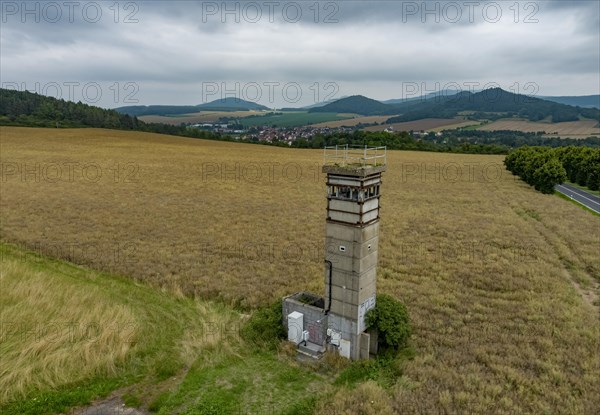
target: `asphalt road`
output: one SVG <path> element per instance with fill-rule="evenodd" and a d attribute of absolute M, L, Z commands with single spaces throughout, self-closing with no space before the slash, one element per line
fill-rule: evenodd
<path fill-rule="evenodd" d="M 600 213 L 600 197 L 570 185 L 567 184 L 555 185 L 555 190 L 567 196 L 597 213 Z"/>

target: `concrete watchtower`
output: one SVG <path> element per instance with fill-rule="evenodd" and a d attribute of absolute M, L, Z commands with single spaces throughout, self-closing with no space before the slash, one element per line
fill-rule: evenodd
<path fill-rule="evenodd" d="M 375 305 L 376 291 L 376 272 L 378 257 L 380 191 L 382 180 L 382 174 L 386 169 L 386 147 L 374 147 L 352 148 L 336 146 L 325 148 L 325 163 L 322 170 L 327 176 L 326 260 L 325 265 L 325 307 L 328 312 L 328 325 L 335 332 L 341 333 L 339 344 L 339 354 L 352 359 L 369 358 L 369 336 L 365 331 L 365 313 Z"/>
<path fill-rule="evenodd" d="M 318 358 L 326 350 L 336 350 L 343 356 L 354 360 L 369 358 L 370 353 L 375 353 L 376 340 L 366 333 L 365 316 L 367 311 L 376 305 L 376 271 L 378 254 L 379 202 L 382 173 L 386 170 L 386 147 L 370 147 L 350 148 L 346 146 L 325 147 L 325 162 L 322 170 L 327 176 L 327 203 L 325 269 L 325 296 L 321 297 L 307 292 L 299 292 L 283 298 L 282 308 L 284 325 L 288 333 L 288 340 L 296 344 L 299 352 Z"/>

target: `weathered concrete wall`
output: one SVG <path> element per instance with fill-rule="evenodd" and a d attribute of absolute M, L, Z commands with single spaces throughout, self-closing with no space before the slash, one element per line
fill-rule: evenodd
<path fill-rule="evenodd" d="M 328 204 L 328 219 L 326 225 L 326 259 L 331 261 L 331 281 L 329 273 L 329 264 L 325 265 L 324 279 L 325 291 L 325 309 L 330 308 L 329 327 L 341 333 L 345 345 L 350 342 L 349 358 L 354 359 L 368 358 L 371 350 L 370 334 L 364 332 L 366 311 L 375 305 L 379 228 L 379 186 L 381 182 L 381 173 L 385 168 L 365 169 L 346 169 L 339 167 L 322 169 L 328 175 L 329 193 Z M 350 189 L 340 189 L 335 186 L 350 186 Z M 369 175 L 367 169 L 374 175 Z"/>
<path fill-rule="evenodd" d="M 362 228 L 334 223 L 327 223 L 326 241 L 327 253 L 327 258 L 331 261 L 332 269 L 331 288 L 329 280 L 329 265 L 325 264 L 324 277 L 326 308 L 329 307 L 329 295 L 331 289 L 331 312 L 355 321 L 359 320 L 359 307 L 368 299 L 374 296 L 376 292 L 376 269 L 378 257 L 378 222 Z"/>
<path fill-rule="evenodd" d="M 324 346 L 326 338 L 326 333 L 328 326 L 328 319 L 323 308 L 315 307 L 315 306 L 303 303 L 293 297 L 300 297 L 303 293 L 296 293 L 283 299 L 283 323 L 287 334 L 287 316 L 291 313 L 295 311 L 302 313 L 304 317 L 304 325 L 303 330 L 307 330 L 309 333 L 309 340 L 310 342 Z"/>

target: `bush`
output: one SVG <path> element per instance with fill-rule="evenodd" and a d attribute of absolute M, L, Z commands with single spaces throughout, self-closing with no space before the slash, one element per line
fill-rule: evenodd
<path fill-rule="evenodd" d="M 562 183 L 568 179 L 564 168 L 558 159 L 554 158 L 548 161 L 537 169 L 535 171 L 533 175 L 535 189 L 546 194 L 552 194 L 554 191 L 554 186 Z"/>
<path fill-rule="evenodd" d="M 406 307 L 399 301 L 388 295 L 378 295 L 376 301 L 375 307 L 369 310 L 366 315 L 366 322 L 369 328 L 374 328 L 378 330 L 379 336 L 379 346 L 383 349 L 391 348 L 397 350 L 405 346 L 411 333 L 408 314 Z"/>
<path fill-rule="evenodd" d="M 282 301 L 280 300 L 270 306 L 255 311 L 245 325 L 241 328 L 240 333 L 245 340 L 261 348 L 266 348 L 275 350 L 281 339 L 285 338 L 285 333 L 282 321 Z"/>
<path fill-rule="evenodd" d="M 589 149 L 584 148 L 581 150 L 577 148 L 563 148 L 556 150 L 544 147 L 522 147 L 513 151 L 506 157 L 504 162 L 508 170 L 543 193 L 550 194 L 554 192 L 554 186 L 563 183 L 571 175 L 578 175 L 574 172 L 580 172 L 587 182 L 588 174 L 581 169 L 576 170 L 574 161 L 576 156 L 583 153 Z"/>
<path fill-rule="evenodd" d="M 595 191 L 599 190 L 600 188 L 600 165 L 595 165 L 591 170 L 588 177 L 587 186 L 590 190 Z"/>

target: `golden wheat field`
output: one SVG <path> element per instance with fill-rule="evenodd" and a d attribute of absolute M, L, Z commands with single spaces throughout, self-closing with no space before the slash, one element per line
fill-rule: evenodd
<path fill-rule="evenodd" d="M 195 113 L 173 116 L 149 115 L 139 117 L 140 120 L 151 123 L 162 123 L 174 125 L 179 125 L 182 123 L 212 123 L 217 121 L 223 117 L 236 117 L 241 118 L 256 115 L 261 115 L 266 112 L 261 111 L 202 111 Z"/>
<path fill-rule="evenodd" d="M 417 356 L 404 367 L 404 376 L 389 389 L 370 381 L 352 390 L 342 390 L 318 404 L 322 411 L 335 406 L 337 413 L 371 413 L 358 409 L 364 400 L 377 400 L 376 413 L 433 414 L 594 414 L 600 404 L 600 322 L 598 296 L 600 273 L 600 219 L 556 196 L 540 194 L 508 173 L 502 165 L 503 156 L 467 155 L 390 151 L 382 190 L 378 290 L 399 297 L 409 309 L 413 331 L 411 341 Z M 319 172 L 323 152 L 170 137 L 161 135 L 93 129 L 37 129 L 1 127 L 0 131 L 1 191 L 1 238 L 48 254 L 117 273 L 199 298 L 220 300 L 231 306 L 254 309 L 291 292 L 307 289 L 319 293 L 323 291 L 325 196 L 324 176 Z"/>
<path fill-rule="evenodd" d="M 523 120 L 499 120 L 481 127 L 480 130 L 490 131 L 505 130 L 512 130 L 528 132 L 537 132 L 544 131 L 548 134 L 554 135 L 558 135 L 562 137 L 583 138 L 596 135 L 600 135 L 600 124 L 595 120 L 583 120 L 567 122 L 555 123 L 534 122 Z"/>
<path fill-rule="evenodd" d="M 423 130 L 428 131 L 432 130 L 435 131 L 440 131 L 444 129 L 451 129 L 469 126 L 479 124 L 475 121 L 466 121 L 462 118 L 449 119 L 435 118 L 429 118 L 413 121 L 381 125 L 377 126 L 364 127 L 364 130 L 369 131 L 382 131 L 389 127 L 393 127 L 394 131 L 419 131 Z"/>
<path fill-rule="evenodd" d="M 391 116 L 360 116 L 353 114 L 354 118 L 345 120 L 331 121 L 324 122 L 310 125 L 312 127 L 317 128 L 321 128 L 326 127 L 333 128 L 347 126 L 355 126 L 361 123 L 365 124 L 370 123 L 384 123 Z M 337 114 L 340 115 L 346 115 L 344 114 Z"/>

